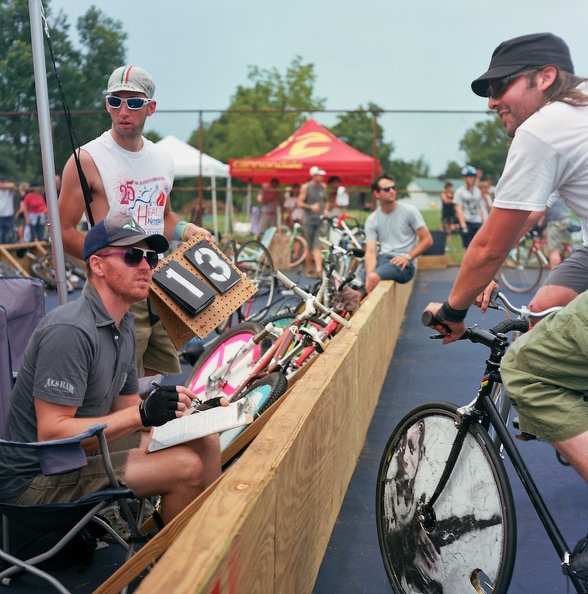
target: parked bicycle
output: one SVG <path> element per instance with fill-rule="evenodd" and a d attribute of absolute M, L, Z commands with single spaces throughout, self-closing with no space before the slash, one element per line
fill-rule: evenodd
<path fill-rule="evenodd" d="M 516 518 L 511 488 L 498 447 L 487 431 L 492 428 L 510 459 L 560 559 L 564 574 L 568 576 L 577 592 L 585 592 L 588 585 L 578 578 L 570 567 L 570 550 L 546 505 L 492 398 L 496 384 L 500 382 L 500 363 L 509 345 L 507 333 L 511 331 L 525 331 L 529 321 L 518 319 L 503 322 L 491 330 L 469 327 L 462 338 L 487 346 L 490 350 L 478 394 L 468 405 L 460 407 L 449 402 L 430 402 L 417 407 L 404 416 L 390 436 L 379 467 L 376 491 L 376 514 L 379 543 L 388 577 L 395 593 L 465 593 L 469 592 L 503 594 L 508 591 L 516 554 Z M 427 325 L 433 321 L 430 312 L 424 312 L 422 321 Z"/>
<path fill-rule="evenodd" d="M 540 232 L 533 230 L 528 232 L 510 252 L 499 270 L 498 275 L 499 281 L 510 290 L 516 293 L 523 293 L 530 292 L 539 284 L 544 270 L 549 267 L 549 262 L 542 250 Z M 573 246 L 565 241 L 562 247 L 562 259 L 568 258 L 571 253 Z"/>
<path fill-rule="evenodd" d="M 283 327 L 269 323 L 264 327 L 249 322 L 238 325 L 216 339 L 199 358 L 185 384 L 202 402 L 214 397 L 225 396 L 230 402 L 242 398 L 249 398 L 258 417 L 287 390 L 286 370 L 298 351 L 290 348 L 296 343 L 302 347 L 311 345 L 320 350 L 324 348 L 317 331 L 305 323 L 319 310 L 340 324 L 349 327 L 351 323 L 335 311 L 322 305 L 314 296 L 304 291 L 280 272 L 276 270 L 275 277 L 305 300 L 306 306 L 303 312 L 296 315 L 290 325 Z M 228 445 L 221 434 L 221 447 Z M 231 433 L 232 439 L 236 433 Z"/>

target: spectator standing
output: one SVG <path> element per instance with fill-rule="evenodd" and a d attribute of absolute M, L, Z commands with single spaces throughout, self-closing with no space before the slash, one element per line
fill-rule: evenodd
<path fill-rule="evenodd" d="M 298 202 L 298 207 L 304 210 L 304 236 L 307 242 L 306 255 L 305 254 L 307 276 L 311 278 L 315 276 L 320 277 L 322 273 L 322 255 L 321 248 L 318 242 L 322 224 L 322 217 L 328 217 L 327 187 L 323 180 L 326 172 L 316 165 L 309 169 L 310 180 L 302 185 Z M 314 259 L 315 273 L 312 267 Z"/>
<path fill-rule="evenodd" d="M 365 270 L 364 283 L 365 293 L 370 293 L 381 280 L 393 280 L 401 284 L 409 282 L 416 272 L 415 259 L 433 245 L 433 239 L 419 210 L 415 206 L 397 201 L 396 188 L 393 177 L 387 174 L 382 174 L 374 179 L 371 187 L 374 199 L 378 204 L 377 209 L 367 217 L 364 228 L 366 237 Z"/>
<path fill-rule="evenodd" d="M 481 227 L 485 217 L 482 201 L 482 195 L 480 189 L 475 185 L 477 173 L 475 168 L 468 165 L 462 169 L 461 173 L 464 183 L 454 194 L 455 214 L 459 222 L 462 233 L 462 243 L 464 248 L 468 247 L 474 237 Z"/>
<path fill-rule="evenodd" d="M 15 184 L 11 182 L 4 176 L 0 176 L 0 244 L 10 244 L 14 243 L 15 212 L 14 206 L 14 196 Z"/>
<path fill-rule="evenodd" d="M 24 211 L 24 206 L 23 202 L 26 195 L 30 190 L 30 186 L 28 182 L 20 182 L 16 195 L 16 200 L 18 204 L 18 207 L 15 214 L 15 219 L 17 227 L 17 237 L 19 242 L 30 242 L 30 230 L 27 226 Z"/>
<path fill-rule="evenodd" d="M 442 191 L 440 195 L 442 203 L 442 209 L 441 230 L 446 232 L 448 237 L 452 234 L 453 231 L 459 228 L 459 224 L 455 215 L 454 194 L 453 185 L 451 181 L 446 181 L 444 187 L 444 191 Z"/>
<path fill-rule="evenodd" d="M 269 185 L 263 188 L 257 199 L 261 206 L 261 215 L 259 229 L 259 234 L 262 235 L 269 227 L 278 227 L 278 211 L 282 206 L 282 195 L 279 186 L 279 180 L 276 178 L 272 178 Z"/>
<path fill-rule="evenodd" d="M 25 219 L 25 225 L 29 227 L 30 233 L 30 241 L 43 241 L 46 235 L 47 213 L 47 207 L 43 193 L 43 188 L 38 182 L 30 182 L 30 190 L 25 196 L 22 202 Z"/>
<path fill-rule="evenodd" d="M 287 188 L 284 199 L 284 206 L 287 226 L 292 230 L 296 223 L 301 224 L 303 223 L 304 215 L 304 210 L 298 207 L 298 200 L 301 188 L 300 184 L 294 183 L 291 188 Z"/>
<path fill-rule="evenodd" d="M 155 84 L 148 71 L 136 66 L 122 66 L 113 71 L 107 83 L 106 109 L 111 118 L 112 127 L 96 139 L 81 147 L 79 157 L 92 197 L 91 210 L 95 224 L 108 216 L 119 214 L 131 215 L 149 234 L 162 234 L 171 240 L 185 241 L 201 231 L 207 240 L 212 240 L 210 232 L 182 220 L 171 208 L 170 193 L 173 185 L 174 167 L 170 155 L 142 135 L 146 119 L 156 111 Z M 163 326 L 144 299 L 133 304 L 131 310 L 134 316 L 137 335 L 137 365 L 140 375 L 152 375 L 156 373 L 176 373 L 180 371 L 178 352 Z M 65 166 L 62 176 L 62 185 L 58 204 L 65 250 L 75 257 L 81 258 L 84 238 L 78 227 L 86 207 L 75 161 L 72 155 Z"/>
<path fill-rule="evenodd" d="M 329 189 L 329 216 L 333 217 L 337 217 L 345 211 L 349 205 L 349 195 L 345 186 L 341 185 L 340 177 L 336 176 L 331 176 L 328 180 L 327 184 Z"/>

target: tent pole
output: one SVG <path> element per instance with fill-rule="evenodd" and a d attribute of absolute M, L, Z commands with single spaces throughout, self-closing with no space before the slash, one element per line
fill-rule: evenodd
<path fill-rule="evenodd" d="M 55 169 L 50 116 L 42 24 L 42 7 L 41 0 L 29 0 L 29 9 L 33 63 L 41 149 L 45 190 L 50 224 L 51 246 L 54 262 L 59 303 L 63 304 L 68 302 L 65 269 L 65 263 L 57 201 L 57 195 L 55 181 Z"/>
<path fill-rule="evenodd" d="M 202 166 L 203 144 L 203 132 L 202 111 L 199 111 L 199 148 L 200 152 L 199 159 L 199 166 L 198 189 L 198 224 L 203 226 L 203 195 L 202 172 Z"/>
<path fill-rule="evenodd" d="M 232 196 L 231 179 L 229 176 L 227 179 L 226 195 L 225 204 L 225 219 L 224 232 L 225 238 L 230 232 L 231 236 L 233 232 L 232 217 Z"/>
<path fill-rule="evenodd" d="M 212 200 L 213 222 L 213 228 L 215 240 L 218 241 L 219 236 L 218 231 L 218 225 L 217 204 L 216 183 L 216 179 L 213 175 L 211 178 Z"/>

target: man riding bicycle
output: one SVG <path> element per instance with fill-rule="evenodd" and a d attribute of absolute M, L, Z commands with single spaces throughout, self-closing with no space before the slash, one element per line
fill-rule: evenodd
<path fill-rule="evenodd" d="M 437 317 L 433 327 L 445 336 L 443 343 L 455 342 L 464 333 L 467 310 L 490 282 L 509 252 L 530 222 L 530 214 L 544 211 L 555 191 L 581 221 L 585 245 L 564 269 L 566 282 L 578 296 L 563 310 L 542 321 L 533 331 L 517 340 L 502 361 L 502 378 L 508 392 L 518 409 L 521 430 L 549 440 L 583 477 L 588 481 L 588 404 L 584 401 L 588 390 L 588 295 L 585 291 L 588 285 L 588 80 L 576 76 L 568 46 L 562 39 L 548 32 L 522 36 L 501 43 L 493 53 L 488 71 L 472 82 L 472 90 L 481 97 L 488 97 L 488 106 L 500 116 L 508 136 L 513 137 L 503 174 L 496 188 L 496 196 L 490 216 L 467 250 L 457 278 L 445 304 L 431 303 L 426 308 Z M 583 578 L 588 580 L 588 549 L 584 538 L 576 548 L 571 567 Z M 566 305 L 571 299 L 560 293 L 551 305 Z M 543 302 L 535 308 L 549 307 Z"/>

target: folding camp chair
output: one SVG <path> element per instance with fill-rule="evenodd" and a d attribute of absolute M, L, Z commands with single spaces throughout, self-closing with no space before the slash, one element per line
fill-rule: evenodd
<path fill-rule="evenodd" d="M 0 572 L 0 581 L 5 584 L 10 582 L 11 577 L 23 571 L 36 575 L 53 585 L 59 592 L 68 593 L 67 589 L 53 576 L 38 567 L 39 564 L 55 556 L 91 522 L 97 524 L 126 550 L 127 558 L 131 556 L 137 543 L 144 542 L 145 538 L 138 527 L 144 506 L 140 505 L 139 518 L 135 521 L 126 500 L 134 496 L 130 489 L 120 487 L 114 473 L 103 431 L 106 425 L 96 425 L 80 435 L 70 438 L 48 442 L 30 443 L 11 442 L 0 439 L 0 447 L 32 448 L 36 451 L 43 474 L 56 475 L 76 470 L 86 465 L 86 455 L 81 445 L 82 440 L 97 436 L 110 487 L 73 502 L 30 506 L 16 505 L 0 501 L 0 513 L 2 517 L 2 538 L 0 544 L 0 561 L 4 562 Z M 44 314 L 44 298 L 42 281 L 18 277 L 1 277 L 0 282 L 0 429 L 4 425 L 10 402 L 13 377 L 19 369 L 26 346 L 34 329 Z M 10 531 L 18 532 L 27 529 L 35 534 L 60 532 L 64 535 L 47 550 L 23 561 L 10 553 Z M 95 515 L 114 504 L 118 504 L 131 532 L 131 538 L 126 542 L 111 526 Z"/>

